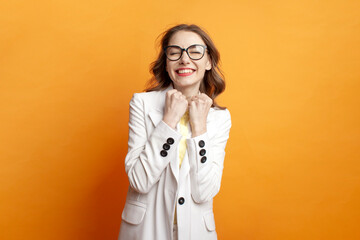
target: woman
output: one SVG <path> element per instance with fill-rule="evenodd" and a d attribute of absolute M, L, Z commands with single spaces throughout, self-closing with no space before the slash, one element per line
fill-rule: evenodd
<path fill-rule="evenodd" d="M 226 109 L 218 106 L 214 100 L 226 87 L 218 65 L 219 59 L 219 54 L 212 41 L 208 35 L 196 25 L 188 25 L 182 24 L 171 28 L 164 33 L 161 42 L 162 48 L 157 60 L 153 63 L 151 69 L 153 74 L 152 85 L 145 93 L 138 93 L 134 95 L 130 102 L 129 134 L 128 151 L 125 161 L 125 167 L 130 183 L 125 206 L 123 212 L 119 240 L 168 240 L 172 239 L 187 240 L 208 240 L 217 239 L 213 211 L 213 198 L 218 192 L 220 188 L 225 152 L 225 146 L 228 139 L 231 125 L 230 112 Z"/>

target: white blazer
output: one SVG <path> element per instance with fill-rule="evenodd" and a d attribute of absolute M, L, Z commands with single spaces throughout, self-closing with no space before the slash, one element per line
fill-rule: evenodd
<path fill-rule="evenodd" d="M 122 213 L 122 221 L 118 240 L 173 240 L 173 227 L 175 206 L 177 210 L 178 240 L 217 240 L 213 210 L 213 198 L 219 191 L 221 182 L 226 143 L 228 139 L 231 125 L 230 111 L 211 108 L 207 118 L 207 132 L 199 136 L 187 139 L 187 152 L 179 170 L 178 145 L 182 135 L 162 121 L 165 102 L 165 93 L 173 87 L 169 87 L 167 90 L 141 93 L 135 93 L 130 103 L 128 152 L 125 161 L 125 168 L 130 184 L 124 209 Z"/>

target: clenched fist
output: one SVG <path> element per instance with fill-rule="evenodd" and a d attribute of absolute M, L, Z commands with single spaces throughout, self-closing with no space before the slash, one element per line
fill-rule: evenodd
<path fill-rule="evenodd" d="M 177 124 L 180 120 L 183 115 L 186 111 L 188 107 L 188 101 L 187 101 L 185 96 L 179 91 L 175 89 L 171 89 L 173 90 L 169 90 L 166 94 L 165 105 L 163 120 L 163 121 L 171 127 L 175 129 Z"/>
<path fill-rule="evenodd" d="M 199 95 L 194 96 L 189 99 L 189 108 L 190 124 L 192 131 L 192 137 L 195 137 L 200 135 L 206 132 L 207 130 L 206 126 L 208 113 L 213 103 L 213 100 L 205 94 L 203 92 Z"/>

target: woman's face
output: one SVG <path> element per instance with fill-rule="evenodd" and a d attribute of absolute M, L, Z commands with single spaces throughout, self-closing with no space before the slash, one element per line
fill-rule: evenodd
<path fill-rule="evenodd" d="M 199 91 L 200 84 L 204 77 L 205 71 L 211 69 L 211 62 L 207 52 L 206 51 L 203 57 L 198 60 L 194 60 L 190 59 L 187 53 L 184 50 L 180 59 L 175 61 L 172 61 L 167 58 L 166 65 L 166 69 L 173 83 L 175 88 L 179 90 L 184 89 L 191 89 L 195 91 Z M 190 46 L 196 44 L 205 45 L 201 37 L 197 34 L 193 32 L 187 31 L 178 31 L 171 37 L 168 45 L 175 45 L 186 49 Z"/>

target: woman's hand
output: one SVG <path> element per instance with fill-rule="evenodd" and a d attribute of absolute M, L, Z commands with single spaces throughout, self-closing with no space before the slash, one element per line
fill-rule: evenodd
<path fill-rule="evenodd" d="M 177 124 L 180 120 L 183 115 L 186 111 L 188 107 L 188 102 L 183 94 L 175 89 L 171 89 L 173 90 L 169 90 L 166 94 L 165 105 L 163 120 L 163 121 L 171 127 L 175 129 Z"/>
<path fill-rule="evenodd" d="M 189 100 L 189 108 L 190 124 L 192 131 L 192 137 L 195 137 L 200 135 L 206 132 L 207 130 L 206 126 L 208 113 L 213 103 L 212 99 L 202 92 L 200 95 L 194 96 Z"/>

